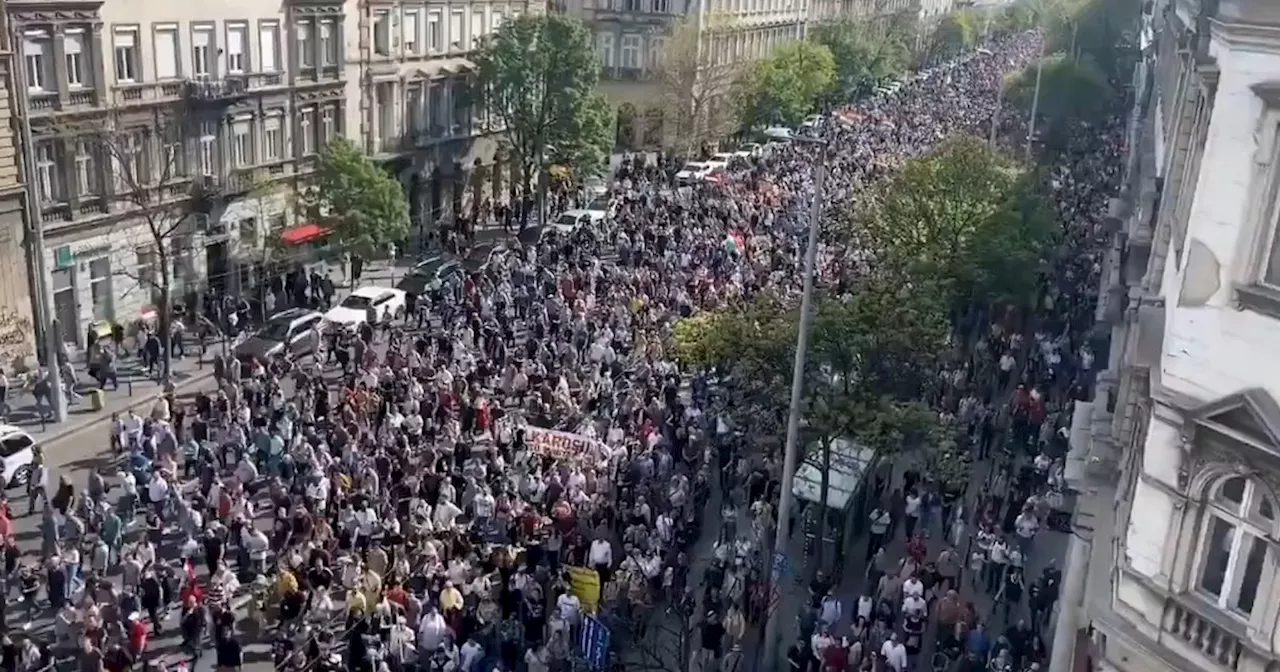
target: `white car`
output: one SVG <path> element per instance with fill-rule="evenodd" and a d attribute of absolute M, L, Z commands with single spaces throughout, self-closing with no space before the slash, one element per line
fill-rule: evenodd
<path fill-rule="evenodd" d="M 765 146 L 758 143 L 750 142 L 742 144 L 734 153 L 734 156 L 743 159 L 759 158 L 765 155 Z"/>
<path fill-rule="evenodd" d="M 607 213 L 601 210 L 579 210 L 567 210 L 551 224 L 552 228 L 561 233 L 568 234 L 572 233 L 583 227 L 595 227 L 605 220 Z"/>
<path fill-rule="evenodd" d="M 716 166 L 709 162 L 690 161 L 686 163 L 681 170 L 676 173 L 676 179 L 678 183 L 685 184 L 701 181 L 715 170 Z"/>
<path fill-rule="evenodd" d="M 328 324 L 348 329 L 356 328 L 365 323 L 377 323 L 403 317 L 406 309 L 406 292 L 397 288 L 371 287 L 359 287 L 338 305 L 324 314 L 324 321 Z"/>
<path fill-rule="evenodd" d="M 785 142 L 791 140 L 795 134 L 793 130 L 789 128 L 780 126 L 775 126 L 764 129 L 763 133 L 764 135 L 773 140 Z"/>
<path fill-rule="evenodd" d="M 0 458 L 3 462 L 3 487 L 23 486 L 30 480 L 33 467 L 34 453 L 36 442 L 26 431 L 17 426 L 6 424 L 0 424 Z"/>
<path fill-rule="evenodd" d="M 800 126 L 801 129 L 807 129 L 816 128 L 823 120 L 823 115 L 811 115 L 802 122 Z"/>

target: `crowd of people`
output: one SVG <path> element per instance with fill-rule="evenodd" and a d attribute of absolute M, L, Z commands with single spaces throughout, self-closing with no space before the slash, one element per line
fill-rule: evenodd
<path fill-rule="evenodd" d="M 780 469 L 774 460 L 750 457 L 721 411 L 734 401 L 698 372 L 684 371 L 673 359 L 670 337 L 676 319 L 760 295 L 797 299 L 813 170 L 802 148 L 787 147 L 734 169 L 726 183 L 677 186 L 671 166 L 629 160 L 615 176 L 608 221 L 567 235 L 547 229 L 536 243 L 512 244 L 477 269 L 412 302 L 407 316 L 331 335 L 314 358 L 218 361 L 215 388 L 188 400 L 168 396 L 149 415 L 124 414 L 112 424 L 117 461 L 76 484 L 37 457 L 25 508 L 40 520 L 40 558 L 24 558 L 9 533 L 18 510 L 0 516 L 6 571 L 22 600 L 0 622 L 25 626 L 53 614 L 52 633 L 0 640 L 0 665 L 31 671 L 68 656 L 86 671 L 196 663 L 209 657 L 220 670 L 242 667 L 250 643 L 271 642 L 270 665 L 281 670 L 556 671 L 603 663 L 586 643 L 603 626 L 618 644 L 673 646 L 676 666 L 734 671 L 771 604 L 762 577 L 761 545 L 772 525 Z M 1023 325 L 994 320 L 969 359 L 952 372 L 939 402 L 979 453 L 1010 455 L 1001 494 L 968 505 L 918 475 L 890 484 L 872 515 L 866 565 L 843 574 L 868 576 L 864 595 L 848 605 L 819 573 L 788 656 L 795 671 L 906 670 L 929 638 L 975 669 L 1012 670 L 1044 659 L 1037 642 L 1056 595 L 1056 569 L 1032 581 L 1021 572 L 1050 513 L 1046 502 L 1063 449 L 1060 419 L 1088 370 L 1088 286 L 1097 266 L 1087 254 L 1100 210 L 1098 178 L 1114 174 L 1116 144 L 1091 150 L 1055 175 L 1057 202 L 1071 235 L 1044 279 L 1047 318 L 1036 325 L 1034 343 L 1022 343 Z M 945 66 L 857 109 L 863 123 L 823 125 L 833 160 L 826 195 L 836 202 L 952 133 L 976 131 L 991 123 L 1006 63 L 1026 63 L 1038 52 L 1034 35 L 992 44 L 992 52 Z M 999 637 L 964 594 L 968 586 L 997 595 L 1009 629 Z M 824 283 L 840 275 L 843 253 L 827 244 L 820 259 Z M 923 537 L 931 525 L 950 543 L 935 554 Z M 176 628 L 181 650 L 159 650 L 154 641 Z M 978 511 L 972 535 L 965 530 L 961 511 Z M 902 530 L 906 553 L 898 560 L 896 531 Z M 674 617 L 673 640 L 657 624 Z"/>

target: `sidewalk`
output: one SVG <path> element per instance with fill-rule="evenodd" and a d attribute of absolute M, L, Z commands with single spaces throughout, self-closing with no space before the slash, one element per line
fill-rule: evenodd
<path fill-rule="evenodd" d="M 33 396 L 28 390 L 12 390 L 9 401 L 10 411 L 6 424 L 20 426 L 39 443 L 49 444 L 83 432 L 109 420 L 114 414 L 136 409 L 141 413 L 148 412 L 155 401 L 163 395 L 163 386 L 155 377 L 147 375 L 145 368 L 134 353 L 123 353 L 118 362 L 119 388 L 105 390 L 105 402 L 101 410 L 93 411 L 87 394 L 98 387 L 98 382 L 89 377 L 82 356 L 75 361 L 78 375 L 76 391 L 83 398 L 69 402 L 67 420 L 61 423 L 42 421 Z M 199 345 L 189 336 L 185 344 L 185 357 L 173 357 L 171 364 L 171 382 L 180 396 L 197 392 L 202 384 L 212 385 L 213 358 L 229 346 L 221 340 L 209 341 L 205 355 L 201 355 Z M 416 262 L 410 259 L 403 259 L 394 264 L 385 260 L 372 261 L 364 270 L 361 285 L 383 284 L 392 285 Z M 340 284 L 334 301 L 341 301 L 352 290 L 348 285 Z"/>

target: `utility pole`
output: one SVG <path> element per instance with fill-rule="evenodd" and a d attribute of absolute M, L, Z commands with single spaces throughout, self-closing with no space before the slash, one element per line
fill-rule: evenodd
<path fill-rule="evenodd" d="M 9 57 L 11 67 L 15 73 L 14 81 L 20 84 L 14 87 L 13 98 L 20 127 L 25 216 L 27 220 L 27 248 L 33 264 L 33 301 L 36 320 L 40 326 L 46 368 L 50 379 L 50 398 L 55 422 L 64 422 L 67 417 L 67 399 L 63 389 L 59 361 L 61 335 L 54 311 L 54 303 L 45 245 L 43 221 L 38 206 L 40 199 L 33 154 L 34 143 L 30 120 L 27 93 L 22 83 L 27 81 L 25 55 L 14 54 Z"/>
<path fill-rule="evenodd" d="M 813 320 L 812 299 L 821 214 L 823 187 L 827 170 L 827 143 L 821 140 L 797 137 L 792 140 L 821 146 L 815 173 L 805 261 L 801 314 L 793 371 L 786 435 L 784 459 L 773 556 L 771 563 L 768 598 L 771 605 L 779 591 L 778 587 L 789 544 L 790 530 L 790 512 L 793 502 L 792 484 L 797 466 L 798 438 L 807 349 Z M 756 665 L 763 663 L 765 671 L 773 669 L 777 657 L 778 619 L 779 604 L 774 604 L 767 615 L 764 637 L 764 655 Z"/>
<path fill-rule="evenodd" d="M 1035 134 L 1041 90 L 1044 57 L 1045 39 L 1041 34 L 1040 41 L 1032 105 L 1024 152 L 1024 161 L 1030 162 L 1032 145 Z"/>

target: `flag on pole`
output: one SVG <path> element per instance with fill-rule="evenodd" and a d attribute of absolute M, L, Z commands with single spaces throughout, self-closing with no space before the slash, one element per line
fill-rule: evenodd
<path fill-rule="evenodd" d="M 609 631 L 599 619 L 591 615 L 585 615 L 580 638 L 580 649 L 583 656 L 593 670 L 604 670 L 608 662 L 610 635 Z"/>

